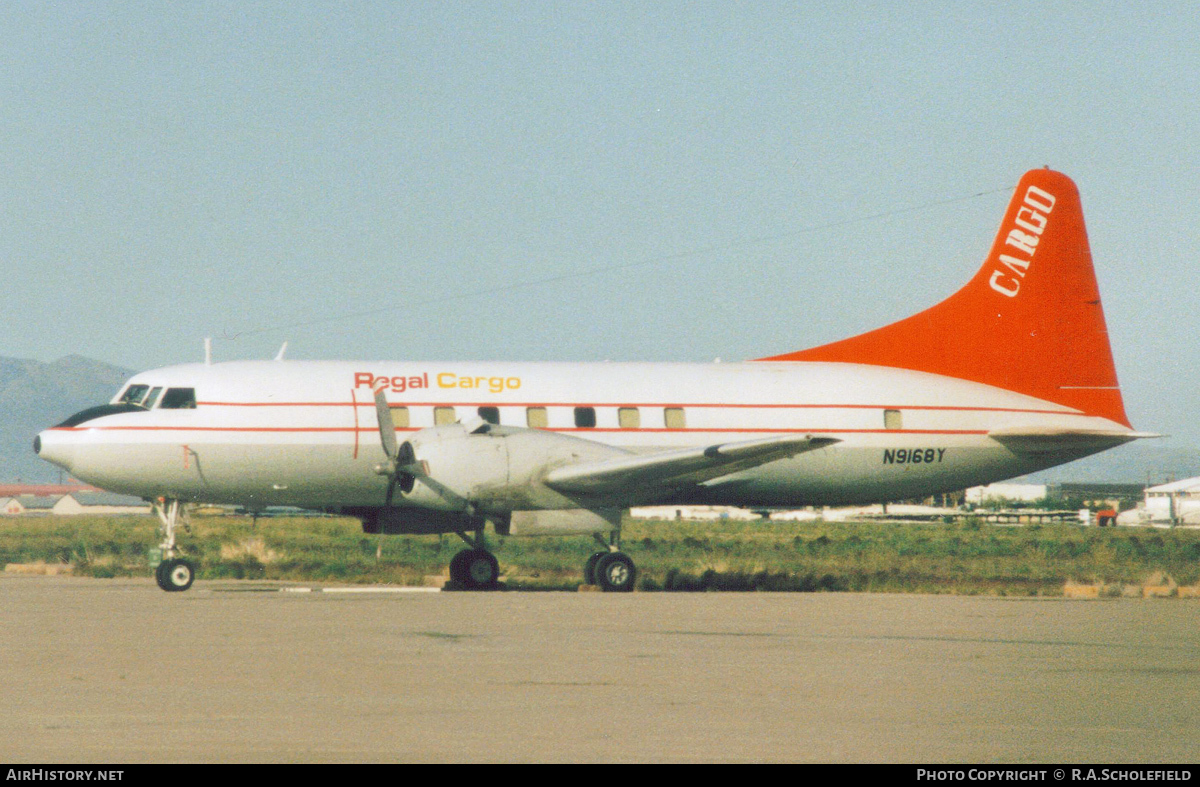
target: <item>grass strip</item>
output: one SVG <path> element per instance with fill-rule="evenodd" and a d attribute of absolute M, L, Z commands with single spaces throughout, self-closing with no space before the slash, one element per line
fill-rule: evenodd
<path fill-rule="evenodd" d="M 1099 528 L 1074 525 L 992 526 L 970 519 L 961 524 L 897 523 L 893 522 L 645 521 L 625 520 L 622 546 L 638 565 L 640 590 L 672 592 L 721 591 L 826 591 L 948 593 L 1030 596 L 1061 595 L 1066 582 L 1112 586 L 1169 583 L 1186 586 L 1200 584 L 1200 531 L 1187 529 Z M 450 558 L 465 545 L 455 536 L 377 536 L 364 534 L 355 519 L 336 518 L 251 518 L 234 516 L 196 517 L 178 539 L 185 556 L 197 561 L 201 579 L 244 579 L 421 585 L 427 576 L 443 575 Z M 153 576 L 148 551 L 159 542 L 155 520 L 149 517 L 50 516 L 0 518 L 0 563 L 70 563 L 76 575 L 98 577 Z M 488 537 L 510 589 L 571 591 L 579 586 L 585 561 L 596 545 L 585 536 Z"/>

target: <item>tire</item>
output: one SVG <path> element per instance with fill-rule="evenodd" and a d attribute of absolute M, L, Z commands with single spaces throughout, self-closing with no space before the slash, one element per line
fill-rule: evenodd
<path fill-rule="evenodd" d="M 607 554 L 606 552 L 595 552 L 587 560 L 584 567 L 584 584 L 589 585 L 596 585 L 596 566 L 599 560 Z"/>
<path fill-rule="evenodd" d="M 636 567 L 631 558 L 619 551 L 600 555 L 595 568 L 595 576 L 596 582 L 604 592 L 632 592 L 635 586 L 637 574 Z"/>
<path fill-rule="evenodd" d="M 195 578 L 196 571 L 194 565 L 185 559 L 176 558 L 160 563 L 156 571 L 156 578 L 160 587 L 167 592 L 182 592 L 190 588 Z"/>
<path fill-rule="evenodd" d="M 492 553 L 483 549 L 467 549 L 456 554 L 451 562 L 451 579 L 466 589 L 474 590 L 493 589 L 498 586 L 499 570 L 498 561 Z"/>
<path fill-rule="evenodd" d="M 465 563 L 469 553 L 472 550 L 462 550 L 454 555 L 451 560 L 449 566 L 450 579 L 456 586 L 465 587 L 467 583 L 467 572 Z"/>

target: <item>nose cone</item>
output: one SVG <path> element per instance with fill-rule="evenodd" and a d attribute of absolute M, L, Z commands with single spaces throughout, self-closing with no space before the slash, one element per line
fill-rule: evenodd
<path fill-rule="evenodd" d="M 72 469 L 74 451 L 61 434 L 57 434 L 52 430 L 47 430 L 42 432 L 35 438 L 33 446 L 35 453 L 41 458 L 67 470 Z"/>

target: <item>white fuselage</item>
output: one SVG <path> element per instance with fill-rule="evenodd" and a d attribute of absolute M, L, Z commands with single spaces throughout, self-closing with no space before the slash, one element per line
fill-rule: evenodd
<path fill-rule="evenodd" d="M 280 505 L 325 509 L 382 506 L 389 481 L 373 470 L 383 459 L 372 388 L 383 386 L 401 436 L 434 425 L 436 407 L 442 419 L 465 420 L 479 416 L 479 408 L 496 408 L 501 425 L 544 428 L 641 453 L 798 433 L 835 437 L 837 444 L 720 478 L 686 493 L 663 491 L 663 501 L 759 506 L 825 505 L 911 498 L 1007 478 L 1075 459 L 1099 449 L 1073 449 L 1035 455 L 1015 453 L 987 435 L 994 430 L 1039 428 L 1126 430 L 1123 425 L 1038 399 L 973 382 L 907 370 L 842 363 L 766 362 L 697 364 L 675 363 L 560 363 L 247 361 L 173 366 L 138 374 L 129 383 L 164 389 L 194 388 L 196 407 L 120 413 L 45 431 L 39 438 L 41 456 L 68 469 L 76 477 L 109 490 L 144 496 L 262 507 Z M 649 503 L 643 495 L 628 505 Z"/>

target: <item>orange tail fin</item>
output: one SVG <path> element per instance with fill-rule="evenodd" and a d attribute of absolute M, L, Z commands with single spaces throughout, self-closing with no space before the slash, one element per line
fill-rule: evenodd
<path fill-rule="evenodd" d="M 917 370 L 979 382 L 1058 403 L 1129 426 L 1117 380 L 1085 228 L 1079 195 L 1075 184 L 1063 174 L 1046 169 L 1027 172 L 1018 185 L 994 243 L 981 269 L 963 288 L 944 301 L 916 315 L 868 333 L 815 348 L 762 359 L 766 361 L 817 361 L 868 364 Z"/>

